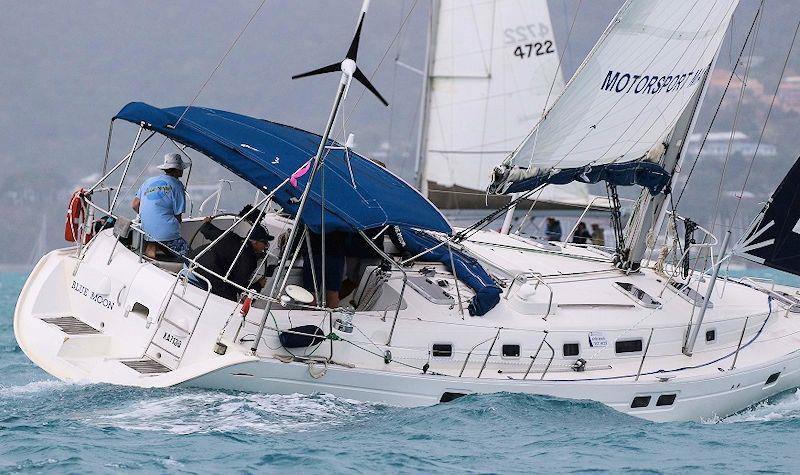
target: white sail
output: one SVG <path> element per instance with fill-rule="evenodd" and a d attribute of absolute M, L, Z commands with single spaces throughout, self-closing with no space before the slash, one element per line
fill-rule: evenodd
<path fill-rule="evenodd" d="M 739 0 L 628 0 L 623 6 L 548 113 L 521 145 L 507 164 L 526 170 L 529 176 L 553 169 L 575 168 L 641 159 L 665 140 L 696 91 L 719 49 Z"/>
<path fill-rule="evenodd" d="M 446 187 L 456 186 L 474 190 L 484 190 L 489 183 L 491 170 L 524 139 L 550 102 L 561 93 L 564 85 L 546 0 L 441 0 L 433 16 L 432 55 L 429 70 L 429 104 L 425 120 L 424 169 L 422 178 Z M 557 194 L 563 199 L 575 199 L 575 195 L 561 189 Z M 577 186 L 576 193 L 586 195 L 584 188 Z"/>

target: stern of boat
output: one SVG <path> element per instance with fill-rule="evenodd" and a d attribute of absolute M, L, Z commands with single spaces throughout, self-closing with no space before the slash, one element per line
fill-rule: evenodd
<path fill-rule="evenodd" d="M 175 275 L 147 263 L 140 263 L 135 254 L 119 246 L 112 262 L 107 260 L 114 241 L 113 235 L 96 236 L 90 244 L 91 249 L 79 260 L 75 248 L 58 249 L 45 255 L 33 269 L 21 291 L 14 315 L 14 333 L 19 346 L 30 360 L 50 374 L 62 380 L 78 382 L 107 383 L 144 387 L 167 387 L 216 369 L 251 360 L 255 357 L 235 348 L 219 356 L 213 349 L 224 318 L 220 319 L 221 310 L 211 304 L 203 313 L 175 299 L 170 304 L 166 299 L 176 279 Z M 201 319 L 211 321 L 212 325 L 202 324 Z"/>

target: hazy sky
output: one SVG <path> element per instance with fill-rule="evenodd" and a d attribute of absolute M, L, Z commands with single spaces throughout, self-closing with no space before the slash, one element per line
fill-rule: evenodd
<path fill-rule="evenodd" d="M 160 107 L 188 104 L 261 1 L 204 1 L 138 2 L 79 1 L 69 2 L 2 1 L 3 14 L 0 18 L 0 69 L 3 78 L 0 93 L 0 154 L 4 166 L 17 167 L 38 164 L 74 177 L 76 165 L 84 169 L 101 161 L 109 118 L 129 101 L 144 101 Z M 292 82 L 291 75 L 342 59 L 352 34 L 360 0 L 268 0 L 229 56 L 195 103 L 280 121 L 318 132 L 323 127 L 338 78 L 335 74 Z M 372 4 L 364 29 L 360 65 L 369 75 L 384 58 L 373 82 L 392 104 L 388 109 L 367 95 L 357 101 L 363 89 L 355 85 L 346 106 L 349 121 L 360 151 L 369 152 L 385 141 L 408 146 L 415 136 L 421 77 L 394 64 L 398 51 L 403 62 L 422 68 L 429 1 L 425 0 L 375 0 Z M 575 39 L 585 51 L 592 44 L 618 6 L 619 1 L 596 0 Z M 562 17 L 573 13 L 577 2 L 556 0 L 552 7 L 556 29 L 565 27 Z M 415 7 L 390 52 L 386 52 L 411 6 Z M 390 163 L 406 176 L 410 163 Z"/>

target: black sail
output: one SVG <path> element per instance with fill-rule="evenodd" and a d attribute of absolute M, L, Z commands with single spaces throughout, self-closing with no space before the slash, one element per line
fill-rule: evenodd
<path fill-rule="evenodd" d="M 755 221 L 741 245 L 740 253 L 743 257 L 770 267 L 800 276 L 800 157 L 782 181 Z"/>

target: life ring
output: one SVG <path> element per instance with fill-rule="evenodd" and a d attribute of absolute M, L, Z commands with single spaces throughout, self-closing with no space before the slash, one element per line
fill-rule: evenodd
<path fill-rule="evenodd" d="M 85 190 L 82 188 L 75 192 L 69 200 L 69 205 L 67 205 L 67 219 L 64 225 L 64 239 L 70 242 L 78 242 L 81 235 L 81 227 L 86 216 L 86 208 L 83 203 Z M 83 244 L 87 243 L 92 237 L 91 232 L 83 236 Z"/>

